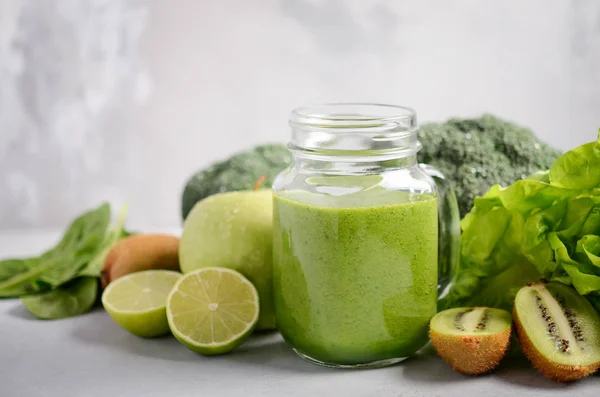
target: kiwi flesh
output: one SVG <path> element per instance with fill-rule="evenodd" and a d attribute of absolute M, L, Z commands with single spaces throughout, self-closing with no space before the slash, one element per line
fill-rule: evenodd
<path fill-rule="evenodd" d="M 484 307 L 451 308 L 435 315 L 430 322 L 430 339 L 437 352 L 455 371 L 467 375 L 480 375 L 493 370 L 504 356 L 509 345 L 512 319 L 510 313 L 504 310 Z"/>
<path fill-rule="evenodd" d="M 522 288 L 516 295 L 513 311 L 513 317 L 519 341 L 523 350 L 535 367 L 546 377 L 563 382 L 575 381 L 596 371 L 600 366 L 600 316 L 586 298 L 579 295 L 572 287 L 559 283 L 549 283 L 539 282 Z"/>

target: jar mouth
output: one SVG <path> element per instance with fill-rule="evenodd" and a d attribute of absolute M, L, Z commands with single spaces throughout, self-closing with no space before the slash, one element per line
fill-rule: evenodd
<path fill-rule="evenodd" d="M 298 107 L 292 111 L 289 121 L 292 131 L 292 138 L 289 146 L 291 150 L 326 153 L 330 155 L 363 156 L 387 153 L 390 157 L 406 156 L 413 155 L 421 148 L 417 138 L 418 129 L 416 112 L 408 107 L 384 104 L 353 102 L 346 103 L 330 103 Z"/>
<path fill-rule="evenodd" d="M 388 104 L 353 102 L 342 102 L 338 103 L 329 103 L 314 105 L 303 106 L 293 109 L 289 122 L 292 127 L 303 127 L 321 129 L 329 129 L 342 128 L 368 130 L 396 130 L 401 128 L 407 132 L 417 127 L 416 113 L 412 108 Z"/>

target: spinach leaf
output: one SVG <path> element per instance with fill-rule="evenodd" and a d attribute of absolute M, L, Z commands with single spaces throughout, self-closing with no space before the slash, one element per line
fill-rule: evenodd
<path fill-rule="evenodd" d="M 0 298 L 6 298 L 17 297 L 21 295 L 25 292 L 24 286 L 19 283 L 36 273 L 32 269 L 36 267 L 38 263 L 37 258 L 30 258 L 28 259 L 9 259 L 0 261 Z M 45 288 L 43 283 L 33 283 L 26 288 L 32 291 Z M 46 269 L 39 266 L 37 271 L 41 272 Z M 8 280 L 6 282 L 2 280 Z"/>
<path fill-rule="evenodd" d="M 59 262 L 47 272 L 43 273 L 39 279 L 49 284 L 52 287 L 56 287 L 72 279 L 96 257 L 100 246 L 106 238 L 107 232 L 110 222 L 111 213 L 110 206 L 105 203 L 96 209 L 88 212 L 77 219 L 72 224 L 57 247 L 53 249 L 51 257 Z"/>
<path fill-rule="evenodd" d="M 111 249 L 117 241 L 132 234 L 124 230 L 124 223 L 128 210 L 126 206 L 123 206 L 120 211 L 117 221 L 108 231 L 105 235 L 103 242 L 97 247 L 95 255 L 78 274 L 81 276 L 92 276 L 99 277 L 101 273 L 106 257 Z"/>
<path fill-rule="evenodd" d="M 110 207 L 106 203 L 80 216 L 72 223 L 57 246 L 37 257 L 22 259 L 11 259 L 0 262 L 0 297 L 16 297 L 28 294 L 45 292 L 61 285 L 72 279 L 98 255 L 98 248 L 106 238 L 106 231 L 110 221 Z"/>
<path fill-rule="evenodd" d="M 41 319 L 56 319 L 69 317 L 79 315 L 88 312 L 93 306 L 96 300 L 98 289 L 98 279 L 95 277 L 78 277 L 65 284 L 50 291 L 39 294 L 25 296 L 21 298 L 22 302 L 32 314 Z"/>
<path fill-rule="evenodd" d="M 69 227 L 58 244 L 53 248 L 37 257 L 21 259 L 11 259 L 0 261 L 0 298 L 13 297 L 21 297 L 23 303 L 32 314 L 41 319 L 58 319 L 82 314 L 92 309 L 98 294 L 98 281 L 106 255 L 118 240 L 131 234 L 123 229 L 127 207 L 122 208 L 115 226 L 109 228 L 111 212 L 109 205 L 105 203 L 98 207 L 79 216 Z"/>

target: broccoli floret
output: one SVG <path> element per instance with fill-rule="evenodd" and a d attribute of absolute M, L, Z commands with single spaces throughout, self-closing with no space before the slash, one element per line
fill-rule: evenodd
<path fill-rule="evenodd" d="M 530 130 L 502 120 L 491 115 L 485 115 L 478 119 L 452 119 L 445 123 L 422 124 L 419 138 L 424 146 L 418 155 L 419 161 L 435 166 L 454 182 L 461 215 L 464 216 L 471 208 L 475 197 L 483 195 L 493 185 L 498 183 L 507 186 L 538 171 L 548 169 L 561 153 L 538 140 Z M 261 146 L 235 155 L 229 159 L 215 164 L 193 175 L 186 184 L 182 198 L 182 214 L 184 219 L 196 202 L 210 195 L 222 192 L 251 189 L 262 175 L 267 177 L 263 187 L 270 187 L 278 173 L 291 163 L 291 155 L 284 145 L 274 144 Z"/>
<path fill-rule="evenodd" d="M 541 141 L 528 129 L 487 114 L 477 119 L 453 119 L 441 124 L 434 123 L 422 125 L 418 137 L 424 146 L 418 155 L 419 161 L 435 166 L 454 182 L 461 215 L 464 216 L 471 208 L 475 197 L 483 195 L 493 184 L 509 185 L 538 171 L 548 169 L 561 153 Z"/>

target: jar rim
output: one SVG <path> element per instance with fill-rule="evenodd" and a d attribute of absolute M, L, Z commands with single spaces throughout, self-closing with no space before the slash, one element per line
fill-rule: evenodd
<path fill-rule="evenodd" d="M 293 109 L 289 119 L 289 124 L 294 127 L 299 127 L 319 129 L 342 129 L 349 128 L 363 130 L 396 130 L 400 128 L 409 133 L 417 127 L 416 111 L 410 107 L 387 104 L 363 102 L 332 102 L 328 103 L 301 106 Z"/>

